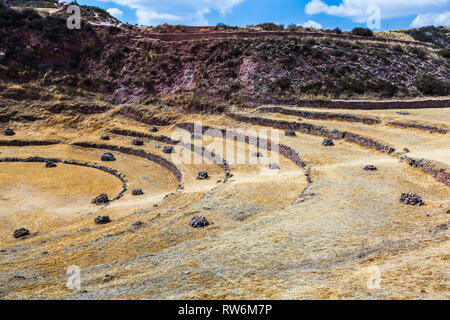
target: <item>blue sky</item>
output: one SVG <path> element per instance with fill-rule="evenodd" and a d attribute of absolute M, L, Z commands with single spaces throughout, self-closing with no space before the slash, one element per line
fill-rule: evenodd
<path fill-rule="evenodd" d="M 152 25 L 154 26 L 166 22 L 172 24 L 201 25 L 215 25 L 220 22 L 231 25 L 237 25 L 242 26 L 267 22 L 273 22 L 286 25 L 294 24 L 328 29 L 338 27 L 344 30 L 348 30 L 358 26 L 366 27 L 369 16 L 376 17 L 379 11 L 380 20 L 370 19 L 372 29 L 392 30 L 431 25 L 450 25 L 450 0 L 279 0 L 275 1 L 271 0 L 78 0 L 79 4 L 94 5 L 108 10 L 121 21 L 133 24 Z M 376 21 L 381 21 L 377 26 Z"/>

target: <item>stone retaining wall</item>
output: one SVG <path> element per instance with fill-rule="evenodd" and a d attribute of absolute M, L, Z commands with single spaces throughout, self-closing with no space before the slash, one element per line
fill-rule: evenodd
<path fill-rule="evenodd" d="M 143 150 L 131 148 L 105 144 L 101 144 L 89 142 L 76 142 L 71 145 L 78 146 L 84 148 L 93 148 L 114 151 L 121 153 L 127 154 L 143 158 L 156 163 L 163 167 L 164 167 L 171 171 L 180 183 L 182 179 L 182 174 L 179 168 L 177 168 L 175 164 L 160 156 L 150 153 L 148 153 Z"/>
<path fill-rule="evenodd" d="M 436 133 L 445 134 L 449 131 L 446 129 L 441 128 L 434 126 L 417 124 L 413 123 L 407 123 L 395 121 L 389 121 L 385 124 L 397 127 L 408 128 L 416 129 L 425 131 L 429 131 L 431 133 Z"/>
<path fill-rule="evenodd" d="M 290 129 L 313 135 L 320 135 L 328 137 L 333 134 L 333 135 L 341 137 L 335 139 L 342 139 L 348 142 L 357 144 L 363 147 L 380 151 L 385 153 L 392 154 L 395 150 L 393 147 L 354 133 L 348 132 L 340 132 L 336 130 L 330 131 L 319 126 L 309 125 L 305 127 L 300 123 L 292 123 L 285 121 L 274 120 L 254 117 L 246 117 L 241 115 L 229 114 L 230 117 L 241 122 L 244 122 L 262 126 L 267 126 L 279 129 Z M 408 158 L 409 164 L 415 168 L 419 168 L 424 172 L 433 176 L 438 181 L 447 185 L 449 185 L 450 175 L 445 169 L 435 169 L 428 160 L 423 159 L 419 160 Z"/>
<path fill-rule="evenodd" d="M 371 110 L 405 109 L 437 108 L 450 108 L 450 99 L 421 100 L 401 101 L 364 101 L 326 100 L 314 100 L 292 99 L 264 99 L 262 100 L 252 100 L 256 103 L 265 104 L 282 104 L 300 107 L 322 108 L 335 109 Z"/>
<path fill-rule="evenodd" d="M 281 37 L 310 38 L 323 38 L 340 40 L 363 41 L 371 41 L 387 43 L 395 43 L 399 44 L 421 46 L 431 48 L 435 48 L 435 46 L 431 44 L 419 42 L 389 39 L 377 37 L 367 37 L 348 35 L 344 35 L 315 32 L 292 32 L 262 31 L 257 32 L 219 32 L 197 33 L 147 33 L 143 35 L 143 38 L 148 39 L 154 39 L 162 41 L 187 41 L 207 39 L 224 39 L 237 38 L 241 39 L 250 38 Z"/>
<path fill-rule="evenodd" d="M 420 169 L 424 172 L 431 175 L 437 180 L 443 183 L 447 186 L 450 186 L 450 173 L 448 172 L 444 169 L 437 169 L 432 165 L 430 161 L 423 159 L 416 159 L 408 157 L 405 157 L 409 165 L 412 167 Z"/>
<path fill-rule="evenodd" d="M 61 143 L 61 141 L 55 140 L 0 140 L 0 146 L 45 146 L 59 144 Z"/>
<path fill-rule="evenodd" d="M 73 160 L 62 160 L 54 158 L 35 157 L 21 158 L 9 157 L 11 158 L 6 158 L 0 159 L 0 163 L 17 162 L 29 163 L 33 162 L 38 163 L 45 163 L 49 162 L 60 163 L 70 165 L 75 165 L 100 170 L 104 172 L 114 176 L 122 182 L 123 188 L 121 192 L 114 198 L 110 201 L 116 201 L 123 197 L 124 194 L 127 190 L 127 182 L 123 174 L 114 169 L 105 166 L 101 166 L 95 165 L 85 162 L 80 162 Z"/>
<path fill-rule="evenodd" d="M 314 112 L 282 108 L 278 107 L 263 107 L 258 109 L 259 110 L 264 112 L 273 113 L 296 116 L 310 119 L 323 120 L 333 120 L 349 122 L 358 122 L 370 125 L 382 123 L 378 119 L 366 117 L 361 117 L 356 115 L 348 114 L 333 113 L 321 112 Z"/>
<path fill-rule="evenodd" d="M 169 137 L 161 135 L 160 136 L 156 136 L 144 133 L 128 130 L 117 129 L 113 129 L 109 131 L 113 134 L 135 137 L 145 138 L 153 140 L 172 145 L 178 145 L 182 147 L 190 150 L 212 161 L 221 168 L 227 173 L 229 174 L 229 166 L 225 160 L 219 156 L 205 148 L 193 145 L 193 144 L 172 139 Z"/>
<path fill-rule="evenodd" d="M 234 141 L 239 141 L 244 142 L 269 151 L 276 150 L 278 149 L 278 152 L 284 156 L 289 159 L 297 165 L 302 168 L 306 167 L 306 163 L 300 159 L 301 158 L 297 152 L 288 146 L 280 144 L 273 144 L 270 140 L 262 139 L 258 137 L 252 137 L 233 131 L 223 129 L 219 129 L 207 126 L 202 126 L 202 134 L 206 133 L 213 136 L 215 132 L 219 133 L 216 136 L 228 139 L 232 137 Z M 194 133 L 194 123 L 180 123 L 176 126 L 187 131 Z"/>

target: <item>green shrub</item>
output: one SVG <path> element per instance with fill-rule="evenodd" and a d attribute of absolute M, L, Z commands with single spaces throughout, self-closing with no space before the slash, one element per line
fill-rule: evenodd
<path fill-rule="evenodd" d="M 444 50 L 439 50 L 437 53 L 441 56 L 447 59 L 450 59 L 450 49 L 442 49 Z"/>
<path fill-rule="evenodd" d="M 422 76 L 417 76 L 415 83 L 416 87 L 425 95 L 438 96 L 446 96 L 450 94 L 450 85 L 449 81 L 439 79 L 429 76 L 426 75 Z"/>
<path fill-rule="evenodd" d="M 372 31 L 373 30 L 371 30 L 367 28 L 354 28 L 351 33 L 356 36 L 371 37 L 375 36 L 374 35 Z"/>
<path fill-rule="evenodd" d="M 266 31 L 283 31 L 284 29 L 284 25 L 278 25 L 274 23 L 262 23 L 264 24 L 259 24 L 254 27 L 258 27 Z"/>
<path fill-rule="evenodd" d="M 276 81 L 276 87 L 277 87 L 282 90 L 287 90 L 291 88 L 291 82 L 290 78 L 286 77 L 282 77 Z"/>
<path fill-rule="evenodd" d="M 426 59 L 428 55 L 425 49 L 418 47 L 413 47 L 409 49 L 409 52 L 414 54 L 418 57 L 423 60 Z"/>
<path fill-rule="evenodd" d="M 125 56 L 121 51 L 117 51 L 110 53 L 107 58 L 106 63 L 110 69 L 110 70 L 114 72 L 117 71 L 123 67 L 124 60 Z"/>

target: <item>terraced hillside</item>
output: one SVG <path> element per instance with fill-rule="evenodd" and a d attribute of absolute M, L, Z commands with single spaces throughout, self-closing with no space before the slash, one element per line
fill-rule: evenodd
<path fill-rule="evenodd" d="M 284 29 L 272 24 L 241 29 L 222 25 L 207 28 L 163 25 L 153 28 L 139 28 L 121 24 L 91 8 L 83 20 L 81 30 L 68 31 L 64 11 L 13 10 L 0 4 L 0 299 L 444 299 L 449 297 L 450 151 L 450 68 L 440 28 L 430 41 L 415 34 L 382 33 L 367 38 L 336 31 L 314 32 L 295 27 Z"/>
<path fill-rule="evenodd" d="M 449 109 L 415 109 L 402 116 L 396 109 L 375 111 L 303 108 L 299 106 L 268 105 L 250 109 L 232 108 L 224 115 L 173 114 L 166 125 L 148 126 L 156 118 L 135 120 L 122 116 L 118 106 L 103 113 L 70 117 L 58 114 L 32 122 L 15 121 L 7 124 L 16 134 L 0 139 L 0 250 L 0 294 L 2 299 L 33 298 L 141 298 L 162 299 L 239 298 L 295 299 L 304 298 L 448 298 L 448 272 L 450 192 Z M 70 290 L 67 286 L 67 267 L 76 265 L 82 270 L 81 289 Z M 401 193 L 417 193 L 422 197 L 424 206 L 411 206 L 399 201 Z M 205 217 L 211 225 L 194 229 L 190 224 L 193 217 Z M 112 201 L 102 205 L 91 204 L 91 200 L 104 192 Z M 382 277 L 380 287 L 372 288 L 366 284 L 376 272 Z M 30 234 L 20 238 L 13 238 L 13 230 L 26 228 Z M 110 151 L 116 159 L 111 162 L 101 161 L 101 155 Z M 96 224 L 96 216 L 109 216 L 109 224 Z M 323 147 L 324 138 L 332 138 L 334 146 Z M 209 179 L 197 180 L 200 171 L 207 171 Z M 192 135 L 194 123 L 201 123 L 203 128 Z M 173 155 L 162 152 L 168 146 L 175 147 Z M 141 189 L 144 195 L 132 195 L 133 189 Z M 376 166 L 376 171 L 363 170 L 368 165 Z M 285 136 L 285 130 L 293 130 L 295 135 Z M 235 135 L 221 135 L 223 128 Z M 260 134 L 268 129 L 268 138 Z M 247 161 L 237 161 L 243 154 Z"/>

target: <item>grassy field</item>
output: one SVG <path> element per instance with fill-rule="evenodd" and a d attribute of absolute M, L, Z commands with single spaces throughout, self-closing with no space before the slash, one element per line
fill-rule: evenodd
<path fill-rule="evenodd" d="M 40 156 L 106 165 L 126 175 L 128 190 L 124 197 L 105 207 L 94 206 L 89 201 L 102 192 L 111 198 L 121 191 L 121 181 L 98 170 L 61 164 L 48 170 L 42 163 L 0 163 L 0 222 L 0 291 L 2 299 L 32 298 L 157 299 L 205 299 L 213 298 L 236 299 L 352 299 L 449 298 L 448 278 L 450 189 L 432 177 L 399 161 L 398 157 L 371 150 L 337 139 L 334 147 L 322 147 L 323 137 L 297 133 L 297 137 L 285 137 L 283 131 L 270 129 L 281 137 L 279 142 L 298 152 L 307 165 L 303 170 L 284 156 L 260 150 L 265 156 L 256 164 L 230 164 L 231 179 L 224 183 L 225 172 L 214 163 L 187 164 L 176 162 L 174 157 L 163 153 L 155 144 L 167 144 L 144 137 L 144 146 L 131 146 L 132 137 L 111 134 L 107 144 L 141 149 L 173 161 L 183 174 L 181 185 L 169 170 L 155 163 L 133 155 L 113 152 L 117 160 L 106 164 L 99 161 L 104 150 L 75 147 L 70 143 L 84 141 L 101 143 L 100 135 L 115 127 L 149 134 L 148 125 L 120 117 L 113 109 L 104 114 L 79 116 L 75 119 L 58 114 L 33 123 L 9 123 L 18 135 L 0 140 L 60 139 L 63 143 L 51 146 L 0 147 L 0 158 Z M 350 111 L 354 114 L 369 116 L 382 120 L 382 124 L 368 125 L 335 121 L 302 119 L 306 123 L 319 124 L 328 128 L 356 132 L 399 148 L 408 147 L 414 157 L 427 158 L 448 169 L 450 158 L 447 135 L 386 126 L 383 121 L 401 119 L 450 128 L 448 109 L 410 110 L 410 116 L 397 116 L 396 111 Z M 235 121 L 225 116 L 197 115 L 177 115 L 176 122 L 198 122 L 216 128 L 255 130 L 269 129 Z M 73 264 L 82 268 L 81 292 L 66 287 L 66 270 Z M 424 198 L 425 206 L 417 207 L 404 205 L 398 200 L 402 192 L 416 192 Z M 231 162 L 219 147 L 227 144 L 225 139 L 204 136 L 203 145 Z M 236 110 L 242 114 L 296 122 L 294 117 L 249 110 Z M 159 132 L 152 134 L 181 139 L 180 129 L 173 125 L 159 127 Z M 204 216 L 213 224 L 203 229 L 192 229 L 188 221 L 194 216 Z M 257 147 L 238 141 L 233 147 L 251 159 Z M 29 228 L 31 235 L 22 239 L 13 239 L 12 232 L 19 227 Z M 112 222 L 105 225 L 93 224 L 96 215 L 109 215 Z M 211 180 L 196 180 L 197 172 L 207 170 Z M 144 196 L 131 196 L 131 188 L 143 188 Z M 281 170 L 268 170 L 268 161 L 277 161 Z M 377 165 L 378 171 L 363 171 L 367 164 Z M 312 183 L 308 184 L 304 172 L 311 170 Z M 379 286 L 368 285 L 374 277 L 379 280 Z M 131 225 L 138 220 L 144 223 L 139 228 Z M 188 134 L 186 140 L 199 145 L 201 140 L 191 141 Z"/>

